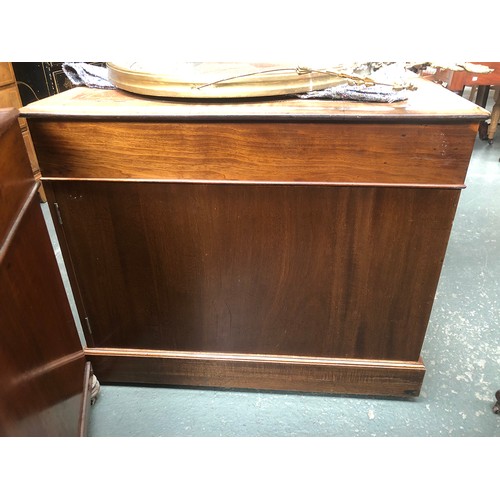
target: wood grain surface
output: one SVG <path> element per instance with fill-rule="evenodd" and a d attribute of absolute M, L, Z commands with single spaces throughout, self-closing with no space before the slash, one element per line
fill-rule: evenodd
<path fill-rule="evenodd" d="M 115 349 L 86 349 L 86 355 L 99 372 L 101 380 L 105 383 L 139 383 L 218 387 L 252 389 L 300 391 L 328 393 L 410 397 L 418 396 L 425 372 L 422 360 L 412 363 L 381 361 L 316 358 L 275 356 L 226 356 L 214 353 L 207 355 L 200 353 Z"/>
<path fill-rule="evenodd" d="M 10 231 L 10 227 L 36 183 L 32 173 L 28 156 L 24 146 L 21 130 L 17 125 L 18 110 L 10 109 L 0 110 L 0 201 L 1 205 L 0 212 L 0 248 Z"/>
<path fill-rule="evenodd" d="M 422 124 L 417 127 L 407 124 L 259 123 L 164 123 L 80 122 L 34 121 L 30 126 L 43 176 L 47 178 L 196 180 L 297 183 L 383 183 L 448 185 L 463 186 L 470 154 L 477 128 L 477 124 Z"/>
<path fill-rule="evenodd" d="M 77 436 L 83 427 L 79 425 L 82 403 L 84 355 L 76 330 L 36 192 L 38 186 L 33 177 L 17 119 L 17 111 L 0 111 L 0 356 L 0 436 Z"/>
<path fill-rule="evenodd" d="M 0 260 L 0 330 L 2 334 L 0 341 L 0 436 L 79 436 L 79 422 L 82 405 L 83 378 L 85 358 L 76 331 L 38 201 L 34 192 L 32 199 L 8 247 Z M 36 241 L 36 253 L 33 249 Z"/>
<path fill-rule="evenodd" d="M 434 83 L 419 79 L 412 82 L 418 87 L 418 91 L 409 92 L 407 101 L 392 103 L 370 103 L 346 101 L 316 100 L 299 99 L 293 96 L 285 98 L 269 98 L 245 100 L 227 100 L 165 99 L 141 96 L 120 90 L 106 90 L 78 87 L 30 104 L 21 109 L 22 116 L 35 119 L 60 118 L 88 119 L 137 120 L 147 121 L 166 120 L 182 121 L 206 119 L 218 121 L 222 120 L 313 121 L 361 122 L 366 121 L 389 122 L 419 122 L 459 120 L 477 122 L 488 118 L 489 112 Z"/>
<path fill-rule="evenodd" d="M 459 193 L 455 190 L 294 186 L 217 185 L 205 184 L 86 182 L 49 182 L 63 224 L 60 228 L 76 278 L 75 289 L 79 289 L 92 332 L 90 345 L 108 347 L 317 356 L 418 361 Z"/>

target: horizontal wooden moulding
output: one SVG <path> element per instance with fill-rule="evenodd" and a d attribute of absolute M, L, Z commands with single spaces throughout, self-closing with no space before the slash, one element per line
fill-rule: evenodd
<path fill-rule="evenodd" d="M 337 394 L 354 394 L 409 397 L 419 395 L 425 372 L 423 361 L 409 362 L 293 356 L 188 352 L 154 350 L 89 348 L 84 351 L 87 358 L 92 364 L 95 373 L 101 383 L 144 383 L 172 385 L 314 392 Z"/>
<path fill-rule="evenodd" d="M 305 182 L 297 183 L 273 181 L 274 182 L 240 181 L 203 180 L 197 179 L 174 179 L 166 181 L 161 179 L 99 178 L 79 178 L 57 177 L 44 177 L 43 182 L 96 182 L 123 183 L 134 183 L 138 184 L 142 183 L 187 184 L 226 185 L 261 185 L 283 186 L 292 185 L 296 186 L 339 187 L 363 187 L 372 188 L 376 187 L 383 188 L 389 187 L 394 188 L 411 188 L 416 189 L 420 188 L 431 189 L 442 189 L 461 190 L 466 188 L 466 184 L 407 184 L 385 183 L 364 183 L 342 182 Z"/>

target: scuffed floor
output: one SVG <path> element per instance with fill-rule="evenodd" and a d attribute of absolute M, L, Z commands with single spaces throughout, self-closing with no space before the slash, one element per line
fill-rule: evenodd
<path fill-rule="evenodd" d="M 89 436 L 308 436 L 313 437 L 350 436 L 500 436 L 500 417 L 492 412 L 495 391 L 500 388 L 500 314 L 498 301 L 500 296 L 500 138 L 491 146 L 477 139 L 467 178 L 467 188 L 462 193 L 422 354 L 427 370 L 420 398 L 408 400 L 229 390 L 112 386 L 103 386 L 97 404 L 92 408 Z"/>

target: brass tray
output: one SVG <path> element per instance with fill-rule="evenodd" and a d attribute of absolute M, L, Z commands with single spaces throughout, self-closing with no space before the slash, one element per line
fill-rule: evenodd
<path fill-rule="evenodd" d="M 348 82 L 350 78 L 337 68 L 312 69 L 293 65 L 264 63 L 229 63 L 199 62 L 166 64 L 130 62 L 107 62 L 109 80 L 118 88 L 135 93 L 145 95 L 184 98 L 238 98 L 287 95 L 323 89 Z"/>

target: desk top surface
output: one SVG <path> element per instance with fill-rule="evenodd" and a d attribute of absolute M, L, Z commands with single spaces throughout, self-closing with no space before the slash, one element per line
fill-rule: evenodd
<path fill-rule="evenodd" d="M 489 112 L 473 103 L 434 83 L 419 79 L 415 79 L 417 90 L 408 92 L 409 100 L 393 103 L 371 103 L 290 98 L 277 98 L 230 101 L 212 101 L 180 100 L 140 96 L 121 90 L 106 90 L 78 87 L 30 104 L 20 109 L 21 116 L 28 118 L 94 120 L 137 120 L 160 121 L 183 120 L 230 120 L 323 121 L 416 121 L 450 120 L 481 121 L 489 117 Z"/>

